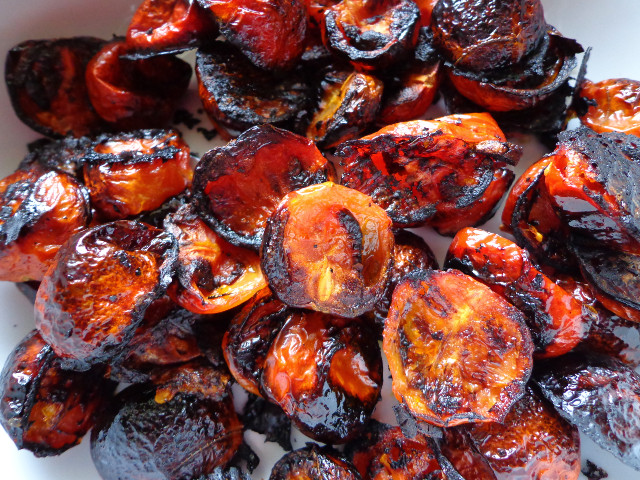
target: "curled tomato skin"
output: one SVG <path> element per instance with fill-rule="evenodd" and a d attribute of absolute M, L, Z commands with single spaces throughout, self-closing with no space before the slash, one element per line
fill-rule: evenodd
<path fill-rule="evenodd" d="M 428 224 L 433 219 L 434 225 L 443 232 L 450 233 L 457 227 L 467 226 L 483 219 L 493 211 L 513 176 L 505 170 L 507 164 L 516 164 L 522 153 L 519 147 L 506 141 L 504 135 L 490 115 L 482 113 L 463 115 L 452 115 L 433 120 L 419 120 L 403 122 L 385 127 L 375 133 L 339 146 L 335 154 L 340 157 L 343 170 L 340 183 L 371 196 L 389 215 L 395 227 L 407 227 Z"/>
<path fill-rule="evenodd" d="M 221 33 L 259 68 L 270 70 L 290 70 L 302 55 L 308 20 L 308 16 L 302 0 L 197 0 L 202 7 L 211 11 L 218 21 Z"/>
<path fill-rule="evenodd" d="M 94 464 L 104 480 L 150 478 L 194 478 L 211 473 L 218 467 L 225 467 L 242 444 L 242 424 L 234 409 L 227 376 L 210 367 L 195 367 L 188 365 L 170 370 L 152 384 L 133 385 L 119 393 L 109 407 L 103 412 L 91 434 L 91 453 Z"/>
<path fill-rule="evenodd" d="M 260 259 L 257 253 L 228 243 L 207 226 L 189 204 L 165 218 L 165 229 L 177 238 L 178 244 L 178 258 L 176 268 L 176 280 L 169 290 L 169 295 L 180 305 L 192 312 L 202 314 L 212 314 L 227 311 L 243 303 L 267 286 L 266 280 L 260 268 Z"/>
<path fill-rule="evenodd" d="M 280 406 L 302 432 L 314 439 L 326 443 L 343 443 L 356 437 L 363 429 L 378 401 L 382 383 L 382 359 L 376 336 L 361 319 L 347 319 L 317 312 L 300 310 L 292 312 L 272 342 L 265 359 L 261 379 L 261 388 L 266 398 Z"/>
<path fill-rule="evenodd" d="M 88 430 L 93 427 L 97 415 L 109 402 L 116 384 L 104 379 L 100 368 L 85 372 L 74 372 L 61 369 L 58 361 L 51 347 L 43 341 L 35 329 L 23 339 L 8 358 L 0 375 L 0 422 L 18 448 L 28 450 L 38 457 L 58 455 L 79 443 Z"/>
<path fill-rule="evenodd" d="M 622 78 L 617 78 L 594 82 L 586 80 L 580 85 L 578 96 L 586 105 L 586 111 L 579 116 L 582 124 L 599 133 L 612 132 L 620 132 L 631 135 L 640 136 L 640 81 Z"/>
<path fill-rule="evenodd" d="M 482 282 L 501 295 L 525 314 L 536 347 L 535 356 L 539 358 L 558 356 L 566 353 L 574 348 L 586 334 L 595 315 L 594 311 L 581 303 L 572 295 L 540 271 L 530 260 L 527 252 L 512 242 L 495 234 L 476 228 L 466 228 L 458 232 L 448 249 L 445 267 L 458 269 Z"/>
<path fill-rule="evenodd" d="M 306 308 L 348 317 L 355 317 L 372 309 L 383 295 L 391 266 L 394 241 L 389 218 L 368 196 L 346 187 L 327 182 L 292 192 L 285 197 L 271 216 L 266 228 L 261 249 L 261 266 L 272 290 L 279 299 L 291 306 Z"/>
<path fill-rule="evenodd" d="M 126 36 L 126 43 L 137 51 L 158 52 L 176 52 L 192 48 L 208 40 L 212 41 L 217 35 L 217 26 L 211 13 L 201 8 L 195 0 L 143 0 L 134 14 L 129 25 Z"/>
<path fill-rule="evenodd" d="M 436 426 L 454 426 L 466 423 L 501 421 L 514 403 L 522 394 L 531 372 L 533 344 L 522 313 L 483 284 L 456 270 L 440 271 L 413 271 L 396 286 L 383 333 L 383 346 L 392 376 L 393 392 L 397 399 L 407 406 L 412 415 Z"/>
<path fill-rule="evenodd" d="M 449 478 L 442 469 L 433 448 L 430 439 L 421 433 L 417 433 L 413 438 L 406 437 L 400 428 L 382 424 L 372 421 L 365 435 L 360 439 L 347 447 L 352 462 L 363 480 L 417 480 L 427 478 L 435 480 L 444 480 Z"/>
<path fill-rule="evenodd" d="M 76 37 L 62 39 L 40 40 L 29 40 L 13 47 L 8 53 L 5 69 L 5 77 L 11 103 L 19 119 L 36 131 L 49 137 L 63 137 L 67 135 L 78 137 L 100 133 L 107 128 L 106 122 L 96 113 L 90 101 L 85 78 L 85 70 L 92 57 L 105 45 L 106 41 L 92 37 Z"/>
<path fill-rule="evenodd" d="M 135 60 L 121 58 L 130 51 L 124 40 L 118 39 L 104 46 L 91 60 L 87 66 L 85 75 L 88 92 L 93 107 L 100 116 L 119 130 L 128 130 L 146 128 L 162 127 L 171 119 L 177 102 L 187 89 L 191 75 L 191 68 L 188 63 L 173 56 L 165 55 Z"/>
<path fill-rule="evenodd" d="M 258 68 L 250 62 L 237 50 L 227 43 L 217 41 L 205 48 L 199 49 L 196 55 L 196 72 L 198 80 L 198 92 L 204 108 L 208 116 L 219 132 L 226 140 L 239 136 L 243 131 L 257 125 L 268 124 L 290 129 L 296 128 L 298 116 L 306 110 L 309 96 L 309 87 L 295 71 L 282 76 Z"/>
<path fill-rule="evenodd" d="M 117 221 L 82 231 L 70 239 L 58 253 L 55 264 L 49 269 L 39 288 L 35 303 L 36 325 L 44 340 L 50 343 L 64 366 L 84 371 L 94 364 L 105 362 L 122 351 L 140 323 L 147 307 L 156 298 L 163 294 L 171 279 L 177 252 L 177 245 L 174 237 L 160 230 L 138 222 L 128 221 Z"/>
<path fill-rule="evenodd" d="M 133 132 L 117 134 L 107 134 L 97 137 L 88 150 L 83 168 L 84 182 L 89 191 L 92 205 L 103 219 L 110 220 L 122 219 L 158 208 L 168 199 L 184 191 L 191 183 L 193 172 L 189 147 L 176 130 L 139 130 Z"/>
<path fill-rule="evenodd" d="M 539 0 L 509 0 L 505 1 L 487 0 L 441 0 L 433 7 L 431 23 L 438 46 L 450 62 L 457 67 L 475 71 L 490 70 L 515 64 L 536 48 L 544 36 L 546 27 L 542 5 Z"/>
<path fill-rule="evenodd" d="M 62 244 L 89 224 L 91 215 L 87 190 L 71 176 L 60 171 L 47 171 L 36 165 L 27 169 L 20 169 L 0 181 L 0 280 L 19 282 L 34 280 L 41 281 Z"/>
<path fill-rule="evenodd" d="M 325 10 L 322 26 L 323 41 L 330 50 L 344 57 L 360 70 L 368 71 L 385 68 L 404 59 L 415 45 L 418 34 L 420 11 L 418 7 L 412 0 L 387 0 L 372 2 L 361 0 L 347 0 L 336 4 Z"/>
<path fill-rule="evenodd" d="M 360 477 L 353 465 L 341 458 L 339 454 L 328 447 L 320 447 L 314 443 L 304 448 L 286 453 L 273 467 L 269 480 L 285 480 L 308 479 L 312 478 L 319 480 L 360 480 Z"/>
<path fill-rule="evenodd" d="M 285 130 L 269 125 L 252 127 L 226 146 L 211 150 L 204 155 L 196 167 L 193 190 L 200 214 L 217 233 L 231 243 L 256 250 L 260 247 L 265 226 L 269 216 L 286 194 L 304 187 L 334 179 L 333 167 L 320 152 L 311 140 Z"/>
<path fill-rule="evenodd" d="M 458 471 L 467 478 L 499 480 L 524 480 L 550 478 L 568 480 L 577 480 L 580 474 L 580 440 L 578 430 L 558 414 L 553 407 L 541 398 L 529 387 L 524 397 L 517 402 L 502 422 L 457 427 L 446 431 L 443 452 L 452 462 Z M 490 471 L 474 476 L 467 476 L 472 468 L 483 471 L 484 467 L 478 463 L 485 465 Z M 474 461 L 468 462 L 475 455 L 479 456 Z M 467 445 L 468 451 L 460 450 Z"/>

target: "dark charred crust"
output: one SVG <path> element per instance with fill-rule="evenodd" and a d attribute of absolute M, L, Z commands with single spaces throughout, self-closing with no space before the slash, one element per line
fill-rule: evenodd
<path fill-rule="evenodd" d="M 319 480 L 360 480 L 360 476 L 354 466 L 339 456 L 341 455 L 330 447 L 320 447 L 315 444 L 309 444 L 307 447 L 287 453 L 274 466 L 270 476 L 268 480 L 293 480 L 299 478 L 311 478 Z"/>
<path fill-rule="evenodd" d="M 595 352 L 615 357 L 627 364 L 636 367 L 640 364 L 640 323 L 627 320 L 611 313 L 606 310 L 601 305 L 596 306 L 597 314 L 597 319 L 592 322 L 590 330 L 584 341 L 579 344 L 577 350 L 584 352 Z"/>
<path fill-rule="evenodd" d="M 81 178 L 81 169 L 84 163 L 90 145 L 92 141 L 90 138 L 86 137 L 75 138 L 71 137 L 66 137 L 62 139 L 52 141 L 48 140 L 30 149 L 29 153 L 21 162 L 18 169 L 26 169 L 38 165 L 46 170 L 59 170 L 69 174 L 77 178 Z"/>
<path fill-rule="evenodd" d="M 289 451 L 293 450 L 290 437 L 291 435 L 291 421 L 282 410 L 277 405 L 270 403 L 259 397 L 254 395 L 250 395 L 249 399 L 245 405 L 242 416 L 242 421 L 246 428 L 266 436 L 266 441 L 275 442 L 282 447 L 285 451 Z"/>
<path fill-rule="evenodd" d="M 154 129 L 143 129 L 134 131 L 111 134 L 103 134 L 96 137 L 92 141 L 83 157 L 84 162 L 91 164 L 109 164 L 116 163 L 124 165 L 131 165 L 150 162 L 159 158 L 164 162 L 173 159 L 182 150 L 171 143 L 182 138 L 180 133 L 176 130 Z M 135 147 L 115 153 L 105 152 L 104 146 L 111 143 L 124 144 L 137 140 L 151 140 L 160 142 L 154 145 L 151 152 L 147 152 Z"/>
<path fill-rule="evenodd" d="M 220 42 L 216 42 L 205 49 L 199 49 L 196 56 L 196 72 L 198 77 L 200 97 L 207 113 L 215 125 L 224 129 L 228 137 L 238 136 L 241 132 L 253 126 L 263 124 L 271 124 L 282 127 L 292 127 L 299 113 L 307 107 L 309 88 L 294 72 L 282 77 L 257 68 L 230 45 Z"/>
<path fill-rule="evenodd" d="M 85 82 L 84 71 L 91 58 L 99 51 L 106 42 L 95 37 L 73 37 L 75 38 L 44 40 L 30 40 L 13 47 L 8 53 L 5 68 L 5 77 L 11 102 L 16 113 L 23 122 L 36 131 L 44 135 L 59 138 L 69 134 L 77 137 L 99 133 L 106 129 L 105 122 L 95 113 L 88 96 Z M 53 115 L 50 123 L 39 119 L 38 113 L 49 112 Z M 72 64 L 69 69 L 65 69 L 61 57 L 66 53 Z M 63 108 L 56 109 L 53 101 L 66 97 Z"/>

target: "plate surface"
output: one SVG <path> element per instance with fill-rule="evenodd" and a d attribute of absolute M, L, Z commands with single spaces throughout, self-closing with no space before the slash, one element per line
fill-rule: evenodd
<path fill-rule="evenodd" d="M 640 44 L 640 2 L 636 0 L 543 0 L 547 22 L 553 25 L 566 36 L 577 39 L 584 47 L 593 46 L 587 77 L 593 80 L 620 77 L 640 79 L 640 62 L 637 57 Z M 25 40 L 86 35 L 109 38 L 114 34 L 123 35 L 138 2 L 134 0 L 93 1 L 89 0 L 0 0 L 0 49 L 3 65 L 6 53 L 12 46 Z M 29 452 L 17 450 L 5 432 L 0 429 L 0 478 L 15 480 L 100 480 L 90 458 L 88 437 L 79 445 L 56 458 L 37 459 Z M 0 281 L 0 362 L 4 360 L 19 341 L 34 328 L 32 306 L 17 290 L 13 284 Z M 26 144 L 40 137 L 19 121 L 13 111 L 3 86 L 0 90 L 0 111 L 4 113 L 0 135 L 1 156 L 0 173 L 2 178 L 12 172 L 26 153 Z M 640 473 L 621 464 L 611 455 L 601 450 L 588 440 L 583 439 L 583 460 L 589 459 L 606 470 L 611 480 L 640 478 Z M 271 466 L 284 453 L 273 444 L 264 444 L 263 436 L 249 432 L 246 439 L 261 457 L 261 464 L 254 473 L 254 479 L 268 478 Z M 520 137 L 514 140 L 525 147 L 525 156 L 518 167 L 518 173 L 547 152 L 532 138 Z M 216 145 L 215 141 L 209 142 L 198 132 L 184 130 L 185 135 L 193 151 L 201 154 Z M 450 240 L 421 228 L 422 233 L 441 261 Z M 376 412 L 376 417 L 388 421 L 392 420 L 391 409 L 390 383 L 386 377 L 383 399 Z M 194 112 L 200 105 L 193 88 L 186 102 L 189 109 Z M 497 215 L 483 227 L 498 232 L 499 221 Z M 301 436 L 294 438 L 294 447 L 301 447 L 307 439 Z M 207 120 L 203 119 L 201 126 L 211 128 Z"/>

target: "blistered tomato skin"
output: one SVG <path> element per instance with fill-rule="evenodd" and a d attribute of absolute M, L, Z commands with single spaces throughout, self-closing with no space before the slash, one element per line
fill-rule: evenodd
<path fill-rule="evenodd" d="M 456 67 L 474 71 L 482 71 L 496 69 L 518 63 L 523 57 L 535 49 L 544 36 L 547 27 L 544 17 L 542 5 L 539 0 L 510 0 L 506 1 L 486 0 L 440 0 L 433 9 L 431 24 L 438 45 L 449 61 Z"/>
<path fill-rule="evenodd" d="M 322 448 L 314 444 L 304 448 L 287 453 L 276 463 L 268 480 L 308 480 L 312 479 L 321 480 L 362 480 L 355 467 L 340 457 L 338 453 L 327 447 Z"/>
<path fill-rule="evenodd" d="M 302 0 L 197 0 L 202 7 L 211 11 L 218 21 L 221 33 L 259 68 L 270 70 L 290 70 L 296 64 L 303 52 L 305 35 L 307 29 L 308 17 Z"/>
<path fill-rule="evenodd" d="M 93 427 L 96 415 L 109 403 L 115 383 L 105 380 L 100 369 L 87 372 L 75 372 L 62 370 L 51 347 L 45 343 L 37 332 L 33 331 L 24 338 L 8 358 L 0 376 L 0 422 L 18 448 L 28 450 L 38 457 L 54 455 L 58 455 L 79 443 L 88 430 Z"/>
<path fill-rule="evenodd" d="M 116 39 L 105 46 L 94 56 L 87 66 L 85 77 L 90 100 L 97 113 L 115 128 L 122 130 L 162 127 L 170 121 L 177 103 L 187 89 L 191 76 L 191 68 L 188 63 L 169 55 L 163 55 L 145 59 L 131 60 L 120 57 L 131 51 L 124 40 Z"/>
<path fill-rule="evenodd" d="M 521 397 L 532 368 L 533 343 L 522 313 L 509 304 L 500 296 L 481 283 L 456 270 L 440 271 L 415 271 L 399 283 L 394 292 L 383 336 L 383 347 L 392 374 L 394 395 L 415 416 L 437 426 L 454 426 L 466 423 L 501 421 L 517 399 Z"/>
<path fill-rule="evenodd" d="M 271 288 L 279 299 L 291 306 L 311 309 L 347 317 L 356 317 L 372 309 L 383 295 L 391 268 L 394 241 L 390 220 L 383 210 L 375 205 L 370 197 L 354 190 L 329 182 L 294 191 L 285 197 L 270 218 L 266 228 L 261 249 L 261 265 Z"/>
<path fill-rule="evenodd" d="M 580 440 L 578 430 L 558 414 L 553 407 L 528 388 L 525 396 L 516 403 L 503 422 L 460 427 L 449 430 L 446 436 L 447 442 L 443 450 L 460 472 L 465 474 L 464 451 L 455 451 L 461 446 L 466 445 L 470 451 L 467 455 L 479 455 L 492 472 L 496 480 L 540 480 L 550 478 L 561 480 L 577 480 L 580 474 Z M 455 437 L 467 437 L 462 440 Z M 483 476 L 467 478 L 484 478 Z M 462 461 L 460 467 L 457 462 Z"/>
<path fill-rule="evenodd" d="M 356 437 L 366 424 L 379 398 L 382 381 L 382 359 L 376 336 L 361 319 L 347 319 L 310 311 L 297 311 L 292 313 L 273 340 L 264 362 L 261 384 L 265 397 L 279 405 L 302 432 L 314 439 L 326 443 L 343 443 Z"/>
<path fill-rule="evenodd" d="M 418 480 L 427 478 L 433 480 L 444 480 L 449 478 L 442 470 L 430 441 L 425 435 L 418 433 L 414 438 L 409 438 L 402 433 L 400 427 L 393 427 L 372 421 L 365 435 L 348 447 L 351 460 L 364 480 Z"/>
<path fill-rule="evenodd" d="M 640 376 L 629 366 L 611 357 L 601 355 L 572 354 L 550 361 L 537 367 L 533 378 L 540 388 L 543 396 L 551 402 L 561 415 L 600 446 L 612 453 L 623 462 L 637 469 L 640 469 L 640 453 L 637 448 L 640 443 Z"/>
<path fill-rule="evenodd" d="M 204 221 L 197 215 L 191 205 L 185 205 L 176 212 L 167 216 L 165 220 L 165 229 L 177 238 L 179 251 L 176 272 L 176 279 L 169 290 L 169 295 L 179 304 L 191 312 L 203 314 L 213 314 L 229 310 L 243 303 L 268 285 L 260 267 L 260 258 L 256 252 L 229 244 L 206 225 Z"/>
<path fill-rule="evenodd" d="M 332 6 L 325 11 L 322 33 L 325 45 L 331 50 L 351 62 L 357 69 L 368 71 L 387 68 L 391 65 L 405 59 L 410 50 L 414 47 L 418 33 L 420 12 L 414 1 L 402 0 L 387 0 L 375 2 L 369 2 L 361 0 L 347 0 Z"/>
<path fill-rule="evenodd" d="M 77 138 L 68 136 L 58 140 L 53 140 L 43 139 L 32 144 L 29 148 L 29 152 L 20 163 L 18 169 L 21 170 L 28 170 L 37 166 L 47 171 L 52 170 L 58 170 L 77 178 L 84 162 L 84 158 L 87 154 L 92 141 L 91 137 L 81 137 Z"/>
<path fill-rule="evenodd" d="M 160 207 L 165 200 L 182 192 L 190 185 L 193 174 L 189 147 L 176 130 L 139 130 L 126 133 L 102 135 L 96 138 L 86 155 L 83 169 L 84 181 L 90 193 L 91 203 L 103 219 L 112 220 L 127 218 Z"/>
<path fill-rule="evenodd" d="M 508 142 L 494 120 L 486 113 L 447 116 L 434 120 L 419 120 L 404 122 L 388 126 L 359 140 L 347 142 L 338 147 L 336 154 L 340 157 L 343 168 L 341 183 L 371 196 L 388 214 L 396 227 L 407 227 L 428 224 L 433 218 L 434 226 L 444 233 L 455 233 L 456 229 L 474 224 L 491 213 L 513 177 L 505 167 L 517 163 L 521 155 L 521 148 Z"/>
<path fill-rule="evenodd" d="M 495 292 L 503 296 L 511 303 L 525 314 L 535 345 L 535 354 L 537 358 L 542 358 L 562 355 L 573 349 L 581 340 L 589 329 L 591 321 L 595 318 L 594 312 L 579 301 L 534 266 L 529 258 L 528 253 L 509 240 L 492 233 L 476 228 L 467 228 L 458 232 L 448 250 L 444 268 L 456 268 L 486 284 Z"/>
<path fill-rule="evenodd" d="M 126 43 L 137 51 L 146 51 L 151 53 L 164 52 L 173 52 L 189 49 L 207 41 L 213 41 L 217 35 L 217 26 L 211 13 L 201 8 L 195 0 L 143 0 L 134 14 L 127 30 Z"/>
<path fill-rule="evenodd" d="M 100 39 L 91 37 L 73 37 L 75 38 L 44 40 L 30 40 L 13 47 L 8 53 L 5 69 L 5 77 L 12 105 L 19 119 L 36 131 L 49 137 L 62 137 L 68 135 L 78 137 L 100 133 L 106 128 L 106 123 L 95 111 L 90 101 L 85 80 L 85 70 L 90 60 L 103 46 L 106 42 Z"/>
<path fill-rule="evenodd" d="M 35 302 L 36 325 L 44 340 L 50 343 L 65 366 L 80 370 L 87 370 L 93 364 L 105 362 L 124 349 L 140 322 L 148 305 L 163 293 L 170 282 L 177 253 L 177 245 L 174 237 L 160 230 L 138 222 L 126 221 L 117 221 L 86 230 L 71 238 L 58 253 L 55 265 L 51 267 L 41 284 Z"/>
<path fill-rule="evenodd" d="M 42 279 L 62 244 L 73 235 L 86 227 L 91 219 L 91 215 L 87 190 L 71 176 L 59 171 L 48 171 L 37 164 L 27 169 L 20 169 L 0 181 L 0 280 L 19 282 Z"/>
<path fill-rule="evenodd" d="M 218 381 L 218 376 L 210 367 L 196 371 L 186 372 L 187 377 L 180 377 L 181 371 L 170 371 L 156 388 L 148 385 L 135 385 L 119 393 L 108 409 L 101 416 L 91 435 L 91 454 L 95 465 L 102 478 L 106 480 L 128 479 L 137 480 L 153 478 L 172 479 L 193 478 L 210 473 L 218 467 L 224 467 L 230 461 L 242 442 L 242 425 L 234 409 L 231 396 L 226 390 L 215 385 L 204 390 L 196 386 Z M 193 378 L 196 373 L 200 378 Z"/>
<path fill-rule="evenodd" d="M 258 250 L 260 246 L 267 219 L 285 195 L 300 188 L 334 179 L 333 168 L 311 140 L 271 125 L 252 127 L 228 145 L 211 150 L 204 155 L 196 167 L 193 190 L 200 214 L 215 231 L 231 243 Z"/>
<path fill-rule="evenodd" d="M 593 82 L 586 79 L 580 86 L 578 96 L 586 105 L 586 110 L 580 117 L 582 124 L 599 133 L 612 132 L 620 132 L 632 135 L 640 136 L 640 81 L 621 78 Z"/>

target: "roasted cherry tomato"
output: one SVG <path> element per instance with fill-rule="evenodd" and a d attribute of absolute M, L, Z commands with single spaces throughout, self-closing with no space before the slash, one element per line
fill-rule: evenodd
<path fill-rule="evenodd" d="M 274 339 L 265 358 L 261 381 L 261 388 L 267 398 L 279 405 L 302 432 L 314 439 L 326 443 L 343 443 L 356 437 L 364 428 L 379 398 L 382 382 L 382 358 L 376 335 L 363 319 L 347 319 L 317 312 L 299 310 L 292 312 Z"/>
<path fill-rule="evenodd" d="M 191 183 L 193 172 L 189 147 L 176 130 L 140 130 L 127 133 L 102 135 L 96 138 L 84 159 L 84 180 L 90 194 L 92 206 L 98 211 L 101 217 L 112 220 L 125 218 L 158 208 L 169 198 L 179 194 Z"/>
<path fill-rule="evenodd" d="M 49 269 L 38 291 L 35 306 L 37 328 L 65 364 L 84 371 L 93 364 L 107 361 L 123 350 L 142 320 L 145 310 L 153 300 L 163 294 L 170 281 L 177 253 L 177 242 L 170 234 L 141 223 L 129 221 L 119 221 L 98 226 L 79 233 L 67 242 L 57 255 L 55 264 Z"/>
<path fill-rule="evenodd" d="M 293 72 L 281 77 L 261 69 L 250 63 L 241 53 L 227 43 L 216 42 L 206 48 L 198 50 L 196 58 L 196 73 L 198 78 L 199 94 L 205 110 L 221 135 L 228 140 L 253 126 L 267 123 L 291 129 L 295 126 L 299 115 L 306 110 L 309 96 L 309 87 L 297 73 Z"/>
<path fill-rule="evenodd" d="M 355 0 L 345 0 L 325 10 L 322 34 L 325 45 L 337 54 L 349 60 L 355 67 L 366 71 L 386 68 L 405 59 L 417 40 L 420 16 L 420 10 L 412 0 L 383 0 L 379 1 Z"/>
<path fill-rule="evenodd" d="M 508 142 L 494 120 L 487 114 L 450 115 L 436 120 L 419 120 L 400 123 L 386 127 L 371 135 L 341 145 L 335 153 L 340 156 L 343 169 L 341 183 L 370 195 L 377 204 L 384 208 L 396 227 L 416 226 L 429 223 L 430 218 L 445 233 L 453 233 L 463 226 L 468 226 L 482 220 L 491 213 L 513 177 L 506 169 L 506 164 L 515 164 L 521 156 L 521 148 Z M 455 214 L 457 208 L 464 213 L 454 221 L 446 215 Z"/>
<path fill-rule="evenodd" d="M 165 229 L 177 238 L 179 251 L 176 269 L 176 280 L 169 290 L 170 296 L 180 305 L 193 312 L 203 314 L 212 314 L 229 310 L 245 302 L 268 284 L 260 268 L 260 259 L 257 253 L 228 243 L 207 226 L 190 205 L 186 205 L 176 212 L 168 216 L 165 221 Z"/>
<path fill-rule="evenodd" d="M 156 380 L 156 386 L 144 385 L 134 385 L 122 391 L 102 414 L 91 436 L 91 453 L 94 464 L 104 480 L 154 478 L 190 479 L 213 472 L 216 467 L 224 466 L 230 461 L 242 442 L 242 425 L 235 412 L 228 384 L 229 377 L 209 367 L 193 368 L 189 365 L 167 371 L 163 377 Z"/>
<path fill-rule="evenodd" d="M 502 421 L 515 401 L 522 396 L 531 371 L 533 344 L 523 315 L 503 298 L 481 283 L 454 269 L 444 272 L 428 270 L 414 272 L 406 276 L 395 289 L 385 327 L 383 345 L 393 379 L 393 390 L 396 398 L 407 406 L 413 415 L 437 426 L 452 426 L 472 422 Z"/>
<path fill-rule="evenodd" d="M 194 0 L 143 0 L 135 12 L 127 30 L 126 43 L 138 52 L 156 53 L 161 52 L 178 52 L 192 48 L 208 41 L 213 41 L 217 35 L 217 26 L 211 13 L 204 9 Z"/>
<path fill-rule="evenodd" d="M 458 269 L 489 286 L 493 291 L 503 296 L 516 307 L 524 313 L 534 341 L 536 357 L 550 357 L 562 355 L 573 349 L 581 340 L 589 329 L 591 322 L 595 317 L 595 312 L 582 304 L 571 294 L 555 283 L 532 264 L 527 252 L 512 242 L 495 234 L 475 228 L 466 228 L 458 232 L 448 249 L 445 267 Z"/>
<path fill-rule="evenodd" d="M 96 415 L 109 404 L 116 383 L 105 380 L 100 368 L 85 372 L 74 372 L 61 369 L 58 360 L 50 346 L 44 342 L 37 332 L 33 331 L 25 337 L 14 350 L 7 360 L 0 376 L 0 422 L 18 448 L 29 450 L 39 457 L 59 454 L 79 443 L 88 430 L 94 426 Z"/>
<path fill-rule="evenodd" d="M 324 480 L 361 480 L 359 475 L 355 467 L 340 457 L 338 453 L 327 447 L 322 448 L 314 444 L 288 453 L 287 453 L 274 465 L 269 480 L 303 480 L 307 479 Z"/>
<path fill-rule="evenodd" d="M 219 23 L 221 33 L 258 67 L 269 70 L 289 70 L 297 63 L 304 49 L 304 42 L 308 19 L 303 0 L 197 0 L 200 5 L 213 13 Z"/>
<path fill-rule="evenodd" d="M 634 80 L 617 78 L 605 80 L 598 82 L 593 82 L 586 80 L 581 84 L 578 95 L 586 105 L 586 111 L 579 116 L 582 124 L 599 133 L 610 132 L 620 132 L 633 135 L 640 136 L 640 82 Z"/>
<path fill-rule="evenodd" d="M 79 174 L 84 163 L 84 159 L 92 142 L 91 137 L 81 137 L 77 138 L 68 136 L 58 140 L 53 140 L 43 139 L 30 145 L 29 152 L 20 163 L 19 169 L 26 170 L 37 165 L 47 171 L 52 170 L 59 170 L 77 178 L 82 178 Z"/>
<path fill-rule="evenodd" d="M 532 389 L 528 388 L 524 397 L 516 403 L 501 423 L 486 423 L 477 425 L 457 427 L 446 431 L 443 453 L 451 460 L 454 466 L 465 478 L 472 478 L 476 480 L 527 480 L 548 478 L 567 480 L 577 480 L 580 474 L 580 440 L 578 430 L 558 414 L 551 405 L 541 399 Z"/>
<path fill-rule="evenodd" d="M 338 70 L 327 73 L 321 83 L 320 92 L 320 101 L 311 119 L 305 135 L 310 138 L 321 148 L 326 149 L 334 147 L 344 141 L 356 138 L 366 130 L 374 121 L 378 112 L 383 93 L 383 83 L 374 76 L 363 73 L 343 71 Z"/>
<path fill-rule="evenodd" d="M 35 165 L 25 170 L 20 169 L 0 181 L 0 280 L 20 282 L 31 280 L 40 281 L 51 264 L 61 245 L 73 235 L 86 227 L 91 219 L 87 190 L 68 174 L 55 170 L 47 171 L 39 165 Z"/>
<path fill-rule="evenodd" d="M 196 168 L 193 190 L 199 213 L 216 232 L 231 243 L 258 250 L 260 246 L 267 219 L 285 195 L 300 188 L 334 179 L 333 168 L 311 140 L 285 130 L 268 125 L 252 127 L 228 145 L 211 150 L 204 155 Z"/>
<path fill-rule="evenodd" d="M 307 308 L 348 317 L 355 317 L 374 308 L 383 295 L 391 268 L 394 243 L 390 220 L 383 210 L 374 204 L 369 196 L 346 187 L 327 182 L 295 191 L 286 195 L 267 223 L 261 250 L 261 264 L 270 286 L 278 298 L 292 306 Z"/>
<path fill-rule="evenodd" d="M 188 63 L 169 55 L 158 56 L 150 58 L 134 60 L 121 58 L 131 50 L 124 41 L 116 39 L 104 47 L 90 60 L 86 70 L 86 82 L 92 105 L 100 116 L 120 130 L 161 127 L 170 121 L 178 101 L 186 91 L 191 77 L 191 68 Z"/>
<path fill-rule="evenodd" d="M 29 40 L 14 47 L 9 51 L 5 68 L 5 77 L 11 101 L 16 114 L 23 122 L 36 131 L 47 136 L 60 137 L 71 135 L 77 137 L 99 133 L 106 129 L 105 121 L 96 113 L 90 101 L 85 80 L 85 70 L 90 60 L 103 46 L 106 42 L 100 39 L 91 37 L 76 37 L 74 38 L 47 40 Z"/>

